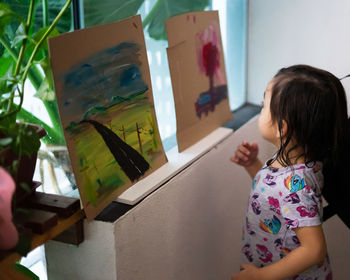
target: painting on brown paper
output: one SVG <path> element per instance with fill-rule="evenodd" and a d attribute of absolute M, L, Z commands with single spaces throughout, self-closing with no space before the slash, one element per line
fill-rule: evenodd
<path fill-rule="evenodd" d="M 167 161 L 159 135 L 154 108 L 151 83 L 142 25 L 140 16 L 135 16 L 122 21 L 68 33 L 49 40 L 51 63 L 54 77 L 56 94 L 63 128 L 78 188 L 87 218 L 91 220 L 97 215 L 120 194 L 139 180 L 153 172 Z"/>
<path fill-rule="evenodd" d="M 166 22 L 166 26 L 169 46 L 167 50 L 175 103 L 175 107 L 177 122 L 177 135 L 178 147 L 180 152 L 192 145 L 232 118 L 232 114 L 229 107 L 227 86 L 224 60 L 219 21 L 218 11 L 205 11 L 203 12 L 193 12 L 180 15 L 171 18 Z"/>

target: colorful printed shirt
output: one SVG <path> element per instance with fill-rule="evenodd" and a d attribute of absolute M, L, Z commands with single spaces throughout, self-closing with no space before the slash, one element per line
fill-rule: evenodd
<path fill-rule="evenodd" d="M 317 162 L 305 164 L 299 164 L 283 168 L 273 168 L 266 165 L 257 173 L 253 181 L 252 188 L 249 200 L 243 235 L 242 262 L 250 262 L 259 267 L 263 267 L 279 260 L 285 256 L 290 252 L 300 246 L 299 240 L 292 228 L 321 225 L 322 210 L 321 189 L 323 185 L 322 163 Z M 330 263 L 327 256 L 322 265 L 312 267 L 298 276 L 290 278 L 296 280 L 309 279 L 315 280 L 332 279 L 332 275 Z"/>

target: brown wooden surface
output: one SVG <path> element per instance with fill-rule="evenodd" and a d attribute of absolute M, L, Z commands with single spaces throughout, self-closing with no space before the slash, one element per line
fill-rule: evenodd
<path fill-rule="evenodd" d="M 43 234 L 33 234 L 31 249 L 32 250 L 57 236 L 73 225 L 80 221 L 85 217 L 85 213 L 81 208 L 68 218 L 58 218 L 58 222 L 56 226 L 53 227 L 47 231 Z M 10 275 L 13 270 L 12 265 L 22 257 L 19 254 L 14 252 L 7 252 L 4 257 L 4 258 L 0 260 L 0 273 L 0 277 L 3 277 L 1 275 Z M 3 278 L 6 279 L 17 279 L 15 278 Z"/>
<path fill-rule="evenodd" d="M 28 200 L 26 203 L 29 207 L 41 210 L 49 211 L 54 212 L 60 217 L 66 218 L 72 215 L 76 211 L 80 208 L 80 200 L 77 198 L 62 196 L 61 195 L 49 194 L 41 192 L 35 192 Z"/>
<path fill-rule="evenodd" d="M 19 206 L 31 215 L 24 215 L 17 217 L 16 224 L 20 230 L 20 234 L 27 236 L 31 236 L 31 250 L 57 237 L 57 241 L 65 242 L 78 245 L 84 240 L 83 225 L 83 220 L 85 216 L 84 212 L 80 207 L 80 200 L 76 198 L 67 197 L 39 192 L 35 192 L 34 194 L 26 198 L 26 201 Z M 19 254 L 12 251 L 0 251 L 0 279 L 17 279 L 22 280 L 29 279 L 13 268 L 13 264 L 21 258 Z"/>
<path fill-rule="evenodd" d="M 56 213 L 39 210 L 33 209 L 28 209 L 30 215 L 26 221 L 25 222 L 25 226 L 29 228 L 33 231 L 33 233 L 39 234 L 43 234 L 43 233 L 56 225 L 58 221 L 58 217 Z"/>
<path fill-rule="evenodd" d="M 28 277 L 14 269 L 15 268 L 10 267 L 5 270 L 1 270 L 3 269 L 1 268 L 0 276 L 0 280 L 30 280 L 32 279 Z"/>
<path fill-rule="evenodd" d="M 74 245 L 78 245 L 84 241 L 84 222 L 85 221 L 81 220 L 54 238 L 53 240 L 65 243 Z"/>

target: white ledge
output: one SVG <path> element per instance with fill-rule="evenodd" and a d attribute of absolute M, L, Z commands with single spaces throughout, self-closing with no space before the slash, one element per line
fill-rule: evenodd
<path fill-rule="evenodd" d="M 193 145 L 182 152 L 178 154 L 178 147 L 176 146 L 167 152 L 168 162 L 145 178 L 139 181 L 122 193 L 116 200 L 118 202 L 133 205 L 137 203 L 164 183 L 173 177 L 210 150 L 233 133 L 232 129 L 221 127 L 219 127 L 208 135 Z"/>

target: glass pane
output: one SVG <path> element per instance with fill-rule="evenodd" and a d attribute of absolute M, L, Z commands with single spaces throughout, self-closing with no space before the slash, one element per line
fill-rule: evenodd
<path fill-rule="evenodd" d="M 212 0 L 206 9 L 219 10 L 221 29 L 225 59 L 230 102 L 230 106 L 232 110 L 237 108 L 243 104 L 246 100 L 245 96 L 246 42 L 246 1 L 242 0 Z M 145 29 L 145 38 L 151 77 L 155 108 L 157 116 L 158 125 L 161 137 L 166 147 L 168 142 L 172 146 L 176 145 L 176 140 L 174 141 L 176 130 L 176 121 L 174 103 L 166 50 L 168 45 L 166 40 L 154 40 L 149 34 L 147 26 Z M 128 2 L 122 1 L 104 1 L 103 4 L 98 4 L 99 9 L 112 12 L 105 13 L 105 16 L 98 15 L 96 11 L 96 2 L 92 0 L 84 0 L 84 17 L 85 25 L 88 26 L 109 22 L 136 14 L 141 14 L 142 20 L 144 21 L 158 2 L 156 0 L 132 1 Z"/>

